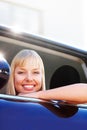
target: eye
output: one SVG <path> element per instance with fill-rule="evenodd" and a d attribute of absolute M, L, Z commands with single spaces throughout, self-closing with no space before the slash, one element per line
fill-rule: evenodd
<path fill-rule="evenodd" d="M 34 71 L 34 74 L 40 74 L 40 71 Z"/>
<path fill-rule="evenodd" d="M 20 74 L 24 74 L 25 72 L 26 71 L 21 71 L 21 70 L 16 73 Z"/>

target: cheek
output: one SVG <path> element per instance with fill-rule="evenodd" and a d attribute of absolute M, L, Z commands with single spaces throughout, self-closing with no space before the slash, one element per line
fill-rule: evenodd
<path fill-rule="evenodd" d="M 16 87 L 19 83 L 20 81 L 16 78 L 14 78 L 14 86 Z"/>
<path fill-rule="evenodd" d="M 41 75 L 37 77 L 36 78 L 36 79 L 39 85 L 41 86 L 42 84 L 42 76 Z"/>
<path fill-rule="evenodd" d="M 15 85 L 19 83 L 23 80 L 23 78 L 17 75 L 16 74 L 14 78 L 15 84 Z"/>
<path fill-rule="evenodd" d="M 42 77 L 40 77 L 42 76 L 38 77 L 37 82 L 36 92 L 37 91 L 42 90 Z"/>
<path fill-rule="evenodd" d="M 22 82 L 22 78 L 20 78 L 20 76 L 15 75 L 14 82 L 14 86 L 17 92 L 20 93 L 21 91 L 21 87 L 20 87 Z"/>

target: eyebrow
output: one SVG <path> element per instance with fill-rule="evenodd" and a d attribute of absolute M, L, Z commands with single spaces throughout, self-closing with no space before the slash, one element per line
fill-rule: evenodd
<path fill-rule="evenodd" d="M 25 70 L 27 68 L 25 67 L 19 67 L 19 69 Z M 32 70 L 40 70 L 40 68 L 35 68 Z"/>

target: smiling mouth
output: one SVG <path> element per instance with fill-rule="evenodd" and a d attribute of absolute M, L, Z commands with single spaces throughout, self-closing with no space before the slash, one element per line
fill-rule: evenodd
<path fill-rule="evenodd" d="M 34 89 L 34 85 L 23 85 L 23 88 L 28 91 L 32 91 Z"/>

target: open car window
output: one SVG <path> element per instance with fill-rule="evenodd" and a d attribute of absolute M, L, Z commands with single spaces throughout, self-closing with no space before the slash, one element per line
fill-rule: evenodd
<path fill-rule="evenodd" d="M 69 47 L 71 46 L 62 45 L 59 43 L 39 36 L 33 35 L 27 33 L 23 33 L 19 34 L 12 32 L 12 30 L 11 29 L 6 27 L 0 26 L 0 34 L 1 32 L 0 41 L 0 52 L 4 54 L 4 56 L 8 63 L 10 65 L 13 58 L 19 51 L 25 48 L 33 49 L 37 51 L 40 55 L 43 60 L 45 68 L 46 78 L 46 89 L 49 89 L 54 87 L 55 86 L 61 87 L 60 86 L 69 84 L 73 83 L 82 82 L 86 83 L 87 81 L 87 66 L 86 68 L 87 59 L 86 52 L 83 51 L 75 48 Z M 73 78 L 72 80 L 72 76 L 76 78 Z M 67 79 L 66 76 L 66 72 L 67 74 Z M 64 83 L 63 81 L 64 79 Z"/>

